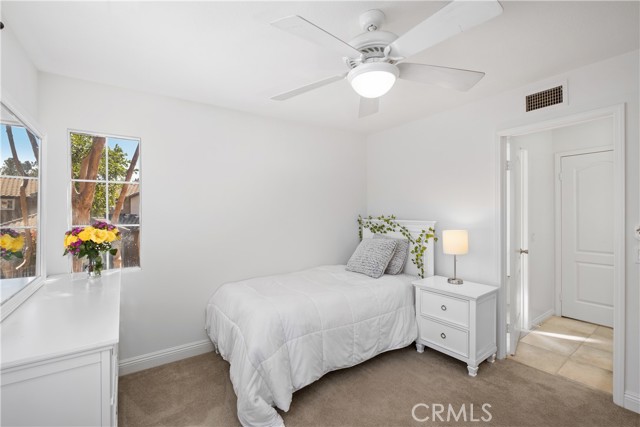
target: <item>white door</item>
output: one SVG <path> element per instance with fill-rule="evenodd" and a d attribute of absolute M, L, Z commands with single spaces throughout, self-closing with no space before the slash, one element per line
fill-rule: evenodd
<path fill-rule="evenodd" d="M 512 150 L 510 165 L 510 216 L 509 221 L 511 243 L 510 248 L 509 305 L 509 354 L 515 355 L 522 328 L 523 288 L 526 272 L 526 264 L 523 255 L 527 254 L 527 199 L 528 195 L 527 168 L 527 151 L 523 149 Z"/>
<path fill-rule="evenodd" d="M 613 230 L 613 151 L 604 151 L 561 157 L 561 312 L 564 316 L 611 327 L 613 326 Z"/>

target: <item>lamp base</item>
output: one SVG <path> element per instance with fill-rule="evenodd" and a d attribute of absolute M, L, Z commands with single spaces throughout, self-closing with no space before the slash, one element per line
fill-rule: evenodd
<path fill-rule="evenodd" d="M 456 278 L 448 278 L 448 283 L 456 285 L 460 285 L 464 283 L 462 279 Z"/>

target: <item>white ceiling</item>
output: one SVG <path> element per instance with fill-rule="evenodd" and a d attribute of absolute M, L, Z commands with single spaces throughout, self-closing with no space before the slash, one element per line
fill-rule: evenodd
<path fill-rule="evenodd" d="M 300 15 L 347 41 L 361 32 L 358 22 L 360 12 L 374 8 L 382 9 L 388 17 L 384 29 L 400 35 L 444 6 L 446 2 L 345 1 L 332 2 L 15 2 L 2 0 L 2 20 L 17 36 L 38 69 L 42 71 L 159 94 L 275 117 L 368 133 L 384 129 L 639 48 L 639 2 L 591 1 L 547 2 L 503 1 L 504 13 L 497 18 L 412 57 L 413 62 L 484 71 L 487 76 L 469 92 L 463 93 L 400 80 L 381 101 L 381 113 L 362 119 L 357 118 L 359 98 L 345 80 L 286 101 L 271 101 L 270 96 L 347 70 L 339 56 L 270 26 L 272 20 L 294 14 Z"/>

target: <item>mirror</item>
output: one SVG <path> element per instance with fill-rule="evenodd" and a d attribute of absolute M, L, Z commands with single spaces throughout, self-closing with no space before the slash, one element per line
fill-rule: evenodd
<path fill-rule="evenodd" d="M 11 310 L 7 311 L 6 306 L 15 304 L 21 291 L 42 277 L 42 264 L 40 247 L 41 151 L 41 136 L 31 128 L 3 102 L 0 106 L 0 298 L 2 306 L 2 318 L 6 317 Z"/>

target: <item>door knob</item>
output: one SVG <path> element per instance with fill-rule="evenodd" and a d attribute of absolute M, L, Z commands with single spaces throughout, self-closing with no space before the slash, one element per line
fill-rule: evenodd
<path fill-rule="evenodd" d="M 528 249 L 519 249 L 519 253 L 522 254 L 529 254 L 529 253 Z"/>

